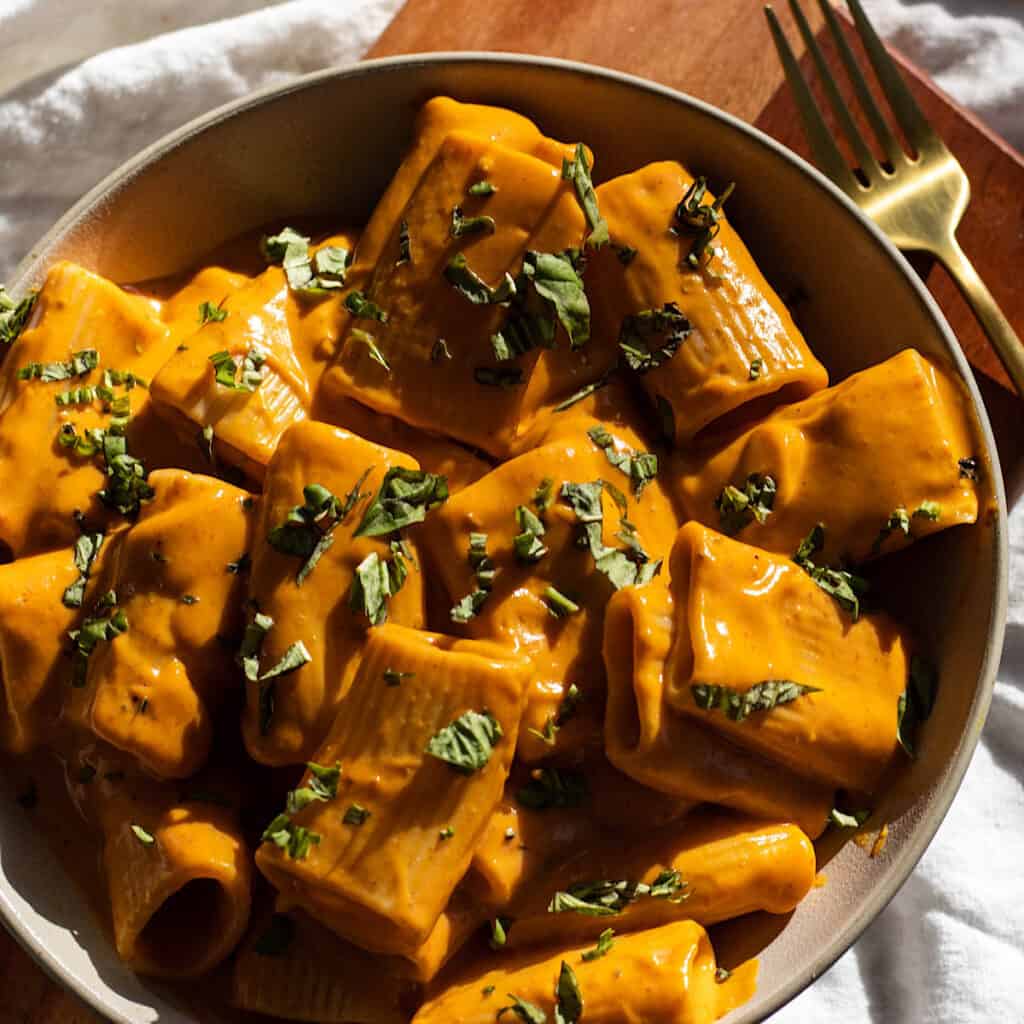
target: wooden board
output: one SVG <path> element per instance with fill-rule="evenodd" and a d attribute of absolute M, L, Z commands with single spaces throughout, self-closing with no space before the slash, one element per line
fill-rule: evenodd
<path fill-rule="evenodd" d="M 587 61 L 654 79 L 712 103 L 752 123 L 804 155 L 808 156 L 759 3 L 737 0 L 571 0 L 532 6 L 510 0 L 481 4 L 473 0 L 409 0 L 368 56 L 447 50 L 496 50 L 533 53 Z M 922 72 L 904 64 L 921 107 L 968 172 L 974 195 L 960 234 L 962 244 L 1019 333 L 1024 334 L 1024 291 L 1016 282 L 1024 261 L 1024 159 L 941 93 Z M 1003 371 L 962 299 L 940 270 L 918 263 L 975 368 L 997 433 L 1005 469 L 1016 479 L 1024 463 L 1024 431 L 1020 430 L 1021 403 L 1006 390 L 1009 386 Z M 101 1019 L 49 979 L 5 932 L 0 931 L 0 1024 L 94 1024 Z M 810 1 L 805 5 L 816 29 L 822 22 Z M 786 11 L 779 11 L 794 43 L 797 37 Z"/>

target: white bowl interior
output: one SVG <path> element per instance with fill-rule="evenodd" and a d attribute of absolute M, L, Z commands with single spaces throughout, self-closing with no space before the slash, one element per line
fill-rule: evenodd
<path fill-rule="evenodd" d="M 797 311 L 801 327 L 835 380 L 911 345 L 951 360 L 963 376 L 977 412 L 978 450 L 991 460 L 991 515 L 974 527 L 959 527 L 917 546 L 900 568 L 908 607 L 921 609 L 920 622 L 940 665 L 940 696 L 921 758 L 893 790 L 889 844 L 876 859 L 850 843 L 827 867 L 828 885 L 812 891 L 761 957 L 760 987 L 754 1001 L 730 1015 L 729 1024 L 748 1024 L 767 1015 L 830 965 L 888 901 L 921 854 L 954 795 L 983 722 L 1001 645 L 1006 595 L 1005 505 L 989 426 L 968 369 L 947 327 L 910 268 L 826 181 L 763 136 L 695 101 L 614 73 L 531 58 L 438 55 L 382 61 L 318 75 L 217 112 L 151 148 L 83 200 L 41 243 L 21 268 L 14 289 L 38 283 L 52 260 L 68 257 L 123 283 L 169 273 L 195 262 L 198 254 L 249 228 L 303 214 L 328 214 L 343 222 L 362 222 L 400 159 L 419 104 L 436 93 L 510 106 L 534 117 L 546 132 L 567 139 L 583 138 L 597 154 L 596 178 L 603 179 L 656 159 L 677 158 L 718 185 L 738 181 L 728 211 L 768 277 L 784 294 L 798 286 L 806 295 Z M 163 987 L 136 978 L 119 964 L 105 931 L 29 827 L 23 810 L 6 801 L 0 807 L 0 909 L 13 929 L 47 967 L 114 1020 L 184 1022 L 194 1019 L 185 1004 Z M 753 923 L 739 922 L 732 932 L 755 931 Z"/>

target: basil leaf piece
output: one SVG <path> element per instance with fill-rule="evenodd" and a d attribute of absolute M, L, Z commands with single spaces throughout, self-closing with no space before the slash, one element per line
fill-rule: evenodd
<path fill-rule="evenodd" d="M 555 808 L 570 808 L 580 806 L 589 796 L 589 789 L 584 775 L 577 771 L 552 767 L 534 769 L 531 773 L 530 781 L 516 792 L 516 801 L 522 806 L 532 810 L 540 811 Z"/>
<path fill-rule="evenodd" d="M 415 677 L 415 673 L 388 668 L 383 671 L 382 676 L 387 686 L 396 686 L 400 685 L 403 679 Z"/>
<path fill-rule="evenodd" d="M 562 618 L 580 611 L 580 605 L 571 600 L 553 586 L 547 586 L 542 599 L 550 614 L 556 618 Z"/>
<path fill-rule="evenodd" d="M 311 847 L 320 843 L 321 839 L 320 834 L 293 823 L 285 813 L 276 816 L 262 833 L 261 842 L 271 842 L 284 852 L 287 857 L 294 860 L 301 860 L 306 858 Z"/>
<path fill-rule="evenodd" d="M 507 935 L 511 922 L 509 918 L 497 917 L 490 922 L 491 935 L 489 941 L 490 948 L 497 950 L 503 947 L 507 944 Z"/>
<path fill-rule="evenodd" d="M 369 300 L 361 290 L 352 290 L 345 296 L 344 305 L 355 318 L 370 319 L 386 324 L 389 318 L 387 312 L 373 302 Z"/>
<path fill-rule="evenodd" d="M 722 207 L 734 190 L 736 183 L 730 182 L 715 201 L 709 205 L 703 202 L 707 188 L 706 179 L 701 175 L 690 185 L 676 209 L 672 231 L 679 235 L 687 234 L 695 236 L 684 263 L 694 269 L 704 269 L 718 253 L 711 243 L 719 232 Z"/>
<path fill-rule="evenodd" d="M 546 1024 L 547 1018 L 546 1013 L 534 1004 L 520 998 L 514 994 L 508 992 L 507 997 L 514 1001 L 511 1005 L 500 1008 L 497 1013 L 496 1020 L 500 1021 L 506 1013 L 511 1013 L 525 1024 Z"/>
<path fill-rule="evenodd" d="M 150 846 L 154 845 L 156 841 L 154 836 L 144 828 L 137 824 L 131 824 L 130 829 L 140 843 L 146 846 Z"/>
<path fill-rule="evenodd" d="M 721 984 L 729 980 L 733 972 L 723 967 L 716 967 L 715 978 L 716 983 Z"/>
<path fill-rule="evenodd" d="M 614 932 L 613 928 L 607 928 L 602 931 L 598 938 L 596 948 L 585 951 L 581 954 L 581 959 L 585 962 L 591 962 L 604 956 L 611 950 L 614 944 L 613 940 Z"/>
<path fill-rule="evenodd" d="M 218 385 L 233 390 L 249 393 L 254 392 L 263 381 L 263 367 L 267 358 L 267 351 L 253 343 L 241 360 L 241 376 L 236 380 L 240 366 L 227 350 L 222 350 L 211 354 L 208 358 L 214 369 L 215 380 Z"/>
<path fill-rule="evenodd" d="M 496 228 L 494 218 L 485 215 L 466 218 L 460 206 L 455 206 L 452 211 L 451 219 L 450 234 L 454 238 L 483 234 L 493 234 Z"/>
<path fill-rule="evenodd" d="M 393 467 L 386 472 L 376 496 L 367 508 L 359 525 L 352 537 L 375 537 L 391 533 L 424 520 L 427 512 L 445 502 L 448 497 L 448 486 L 446 477 L 419 470 Z"/>
<path fill-rule="evenodd" d="M 344 824 L 358 826 L 362 825 L 371 817 L 371 813 L 368 809 L 357 803 L 352 803 L 346 810 L 342 820 Z"/>
<path fill-rule="evenodd" d="M 312 661 L 312 657 L 302 641 L 297 641 L 289 646 L 277 664 L 259 677 L 259 682 L 265 682 L 293 672 Z"/>
<path fill-rule="evenodd" d="M 872 546 L 872 553 L 877 554 L 885 542 L 892 533 L 898 531 L 908 537 L 910 533 L 910 517 L 905 508 L 901 506 L 896 508 L 889 517 L 885 525 L 880 531 Z"/>
<path fill-rule="evenodd" d="M 500 724 L 488 711 L 477 712 L 472 710 L 465 713 L 430 738 L 425 749 L 425 753 L 446 763 L 462 774 L 471 774 L 483 768 L 489 761 L 495 746 L 504 734 Z"/>
<path fill-rule="evenodd" d="M 584 346 L 590 340 L 590 307 L 576 263 L 578 255 L 571 250 L 560 254 L 529 251 L 525 254 L 522 272 L 532 285 L 538 296 L 547 301 L 568 336 L 571 349 L 575 350 Z"/>
<path fill-rule="evenodd" d="M 562 179 L 573 183 L 579 203 L 586 217 L 590 230 L 586 240 L 586 245 L 597 250 L 609 242 L 608 226 L 600 212 L 583 143 L 578 143 L 572 161 L 563 158 L 562 169 Z"/>
<path fill-rule="evenodd" d="M 476 196 L 489 196 L 498 191 L 497 187 L 489 181 L 482 180 L 470 186 L 468 190 L 468 194 Z"/>
<path fill-rule="evenodd" d="M 77 580 L 66 588 L 62 596 L 62 603 L 69 608 L 78 608 L 82 606 L 86 585 L 89 578 L 92 565 L 99 552 L 104 540 L 104 535 L 101 531 L 94 533 L 83 533 L 76 542 L 73 551 L 73 558 L 75 566 L 78 570 L 79 576 Z"/>
<path fill-rule="evenodd" d="M 552 491 L 554 480 L 550 477 L 544 477 L 535 490 L 531 500 L 538 512 L 542 514 L 552 504 Z"/>
<path fill-rule="evenodd" d="M 714 503 L 719 515 L 721 532 L 731 537 L 739 532 L 747 525 L 755 521 L 763 524 L 773 510 L 777 491 L 776 481 L 771 475 L 759 473 L 750 473 L 741 489 L 729 484 L 724 488 Z"/>
<path fill-rule="evenodd" d="M 696 684 L 690 687 L 695 704 L 703 710 L 722 710 L 732 721 L 741 722 L 752 713 L 771 710 L 778 706 L 791 702 L 806 694 L 821 692 L 821 688 L 801 684 L 785 679 L 764 680 L 744 690 L 734 690 L 724 686 L 709 684 Z"/>
<path fill-rule="evenodd" d="M 431 362 L 436 363 L 445 360 L 452 360 L 452 355 L 444 338 L 438 338 L 433 345 L 430 356 Z"/>
<path fill-rule="evenodd" d="M 293 942 L 295 933 L 295 925 L 293 919 L 285 914 L 275 913 L 272 917 L 268 928 L 253 945 L 253 950 L 257 955 L 274 957 L 283 955 Z"/>
<path fill-rule="evenodd" d="M 820 588 L 833 597 L 840 606 L 850 614 L 852 621 L 856 622 L 860 612 L 860 598 L 870 589 L 867 580 L 849 571 L 816 566 L 811 557 L 824 547 L 824 525 L 817 523 L 800 544 L 793 558 L 794 562 L 803 569 Z"/>
<path fill-rule="evenodd" d="M 966 457 L 958 460 L 959 477 L 963 479 L 968 479 L 976 482 L 979 478 L 980 463 L 978 458 L 974 457 Z"/>
<path fill-rule="evenodd" d="M 404 567 L 399 562 L 383 560 L 377 552 L 370 552 L 355 569 L 349 595 L 349 607 L 355 612 L 365 614 L 373 626 L 379 625 L 386 621 L 389 598 L 397 592 L 405 578 Z"/>
<path fill-rule="evenodd" d="M 903 694 L 897 700 L 897 739 L 904 751 L 912 758 L 917 758 L 918 733 L 922 723 L 929 718 L 935 704 L 938 682 L 938 675 L 934 665 L 916 654 L 911 657 L 908 684 Z"/>
<path fill-rule="evenodd" d="M 396 260 L 396 266 L 411 262 L 411 240 L 407 220 L 403 218 L 400 222 L 398 242 L 399 254 Z"/>
<path fill-rule="evenodd" d="M 662 899 L 675 903 L 681 902 L 688 897 L 688 883 L 683 881 L 679 871 L 672 869 L 663 869 L 650 884 L 627 880 L 587 882 L 572 884 L 567 891 L 556 892 L 547 908 L 549 913 L 573 912 L 591 916 L 615 916 L 633 902 L 643 897 Z"/>
<path fill-rule="evenodd" d="M 37 292 L 32 292 L 19 301 L 13 300 L 2 285 L 0 285 L 0 344 L 11 345 L 17 339 L 28 320 L 34 307 L 37 297 Z"/>
<path fill-rule="evenodd" d="M 377 343 L 376 337 L 371 333 L 361 329 L 353 327 L 350 331 L 350 337 L 354 340 L 362 343 L 367 347 L 370 358 L 379 364 L 390 376 L 391 370 L 390 365 Z"/>
<path fill-rule="evenodd" d="M 921 518 L 933 521 L 938 521 L 941 517 L 941 507 L 939 503 L 929 500 L 925 500 L 916 508 L 912 514 L 912 518 Z"/>
<path fill-rule="evenodd" d="M 300 787 L 288 793 L 286 799 L 286 813 L 290 815 L 297 813 L 314 802 L 328 802 L 336 797 L 341 770 L 339 763 L 332 767 L 320 765 L 314 762 L 308 762 L 307 767 L 310 773 L 310 779 L 306 786 Z"/>
<path fill-rule="evenodd" d="M 586 385 L 576 392 L 552 408 L 554 412 L 563 412 L 607 385 L 611 378 L 610 373 L 606 373 L 596 381 Z"/>
<path fill-rule="evenodd" d="M 85 386 L 66 390 L 55 395 L 55 401 L 58 406 L 63 407 L 70 405 L 78 405 L 89 404 L 95 401 L 99 394 L 99 389 L 89 386 Z M 106 399 L 106 395 L 102 396 Z"/>
<path fill-rule="evenodd" d="M 73 645 L 72 686 L 78 688 L 85 686 L 89 659 L 99 642 L 111 642 L 128 630 L 129 626 L 128 619 L 123 611 L 116 608 L 117 598 L 115 591 L 109 591 L 96 602 L 92 615 L 84 620 L 80 628 L 69 631 L 68 636 Z"/>
<path fill-rule="evenodd" d="M 518 505 L 515 510 L 514 514 L 520 533 L 516 535 L 513 541 L 513 547 L 517 560 L 524 564 L 534 564 L 539 561 L 547 554 L 549 549 L 545 546 L 541 539 L 545 534 L 545 526 L 538 516 L 527 507 L 523 505 Z"/>
<path fill-rule="evenodd" d="M 761 377 L 763 368 L 763 360 L 760 358 L 756 358 L 750 361 L 748 378 L 751 382 L 758 379 Z"/>
<path fill-rule="evenodd" d="M 447 281 L 469 301 L 476 305 L 490 305 L 507 303 L 516 293 L 516 283 L 507 272 L 497 289 L 492 289 L 469 268 L 467 259 L 463 253 L 456 253 L 445 267 L 444 274 Z"/>
<path fill-rule="evenodd" d="M 648 309 L 624 317 L 619 332 L 618 345 L 626 365 L 632 370 L 642 375 L 661 366 L 673 357 L 691 332 L 691 323 L 674 302 L 667 302 L 660 308 Z"/>
<path fill-rule="evenodd" d="M 634 498 L 639 500 L 646 485 L 654 479 L 658 471 L 658 458 L 656 454 L 645 452 L 636 452 L 628 448 L 623 453 L 617 449 L 614 438 L 603 425 L 598 424 L 588 429 L 587 433 L 592 442 L 603 450 L 610 464 L 625 474 L 630 480 Z"/>
<path fill-rule="evenodd" d="M 236 661 L 242 667 L 246 680 L 254 683 L 258 681 L 259 673 L 259 661 L 263 640 L 274 624 L 274 620 L 269 616 L 260 613 L 256 613 L 254 620 L 246 625 L 240 649 Z"/>
<path fill-rule="evenodd" d="M 325 246 L 318 250 L 314 257 L 313 262 L 319 287 L 325 289 L 339 289 L 344 286 L 351 260 L 352 252 L 340 246 Z"/>
<path fill-rule="evenodd" d="M 84 349 L 73 353 L 70 360 L 63 362 L 44 363 L 30 362 L 18 370 L 18 380 L 37 379 L 45 383 L 62 381 L 84 376 L 98 367 L 99 357 L 97 349 Z"/>
<path fill-rule="evenodd" d="M 228 311 L 223 307 L 224 300 L 217 304 L 214 304 L 208 301 L 201 302 L 198 307 L 199 317 L 198 321 L 201 327 L 212 322 L 222 322 L 228 317 Z"/>
<path fill-rule="evenodd" d="M 830 812 L 829 818 L 829 822 L 839 828 L 846 829 L 856 829 L 863 825 L 866 820 L 870 817 L 871 812 L 868 810 L 859 810 L 847 813 L 837 808 L 833 808 Z"/>
<path fill-rule="evenodd" d="M 575 973 L 569 964 L 562 960 L 556 990 L 555 1024 L 578 1024 L 584 1009 L 584 1002 Z"/>
<path fill-rule="evenodd" d="M 260 243 L 261 252 L 266 262 L 270 264 L 278 264 L 284 260 L 289 245 L 296 244 L 300 245 L 309 243 L 309 239 L 290 227 L 285 227 L 278 235 L 263 236 Z"/>

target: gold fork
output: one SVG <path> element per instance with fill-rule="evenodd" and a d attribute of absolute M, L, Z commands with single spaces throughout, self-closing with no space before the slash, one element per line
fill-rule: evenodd
<path fill-rule="evenodd" d="M 882 90 L 903 133 L 918 154 L 913 158 L 905 152 L 880 112 L 828 0 L 817 0 L 856 96 L 888 163 L 879 164 L 860 132 L 829 68 L 797 0 L 789 0 L 790 8 L 815 65 L 826 96 L 858 162 L 857 173 L 848 166 L 813 97 L 772 8 L 766 5 L 765 13 L 817 164 L 901 250 L 930 252 L 947 268 L 975 313 L 1019 394 L 1024 398 L 1024 346 L 957 241 L 954 234 L 970 198 L 970 186 L 964 170 L 926 120 L 857 0 L 846 0 L 856 28 Z"/>

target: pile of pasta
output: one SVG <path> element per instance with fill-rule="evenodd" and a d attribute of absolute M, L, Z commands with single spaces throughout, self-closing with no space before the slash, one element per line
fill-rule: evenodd
<path fill-rule="evenodd" d="M 0 568 L 0 654 L 5 702 L 0 737 L 13 755 L 48 749 L 62 761 L 73 801 L 100 841 L 117 952 L 136 972 L 196 978 L 225 962 L 236 1007 L 287 1019 L 365 1024 L 479 1022 L 712 1022 L 749 996 L 757 966 L 720 967 L 705 928 L 743 914 L 791 912 L 815 883 L 817 836 L 862 824 L 886 775 L 914 750 L 937 683 L 906 627 L 878 609 L 859 567 L 937 531 L 977 519 L 979 462 L 961 385 L 943 366 L 911 349 L 830 387 L 826 373 L 727 219 L 724 201 L 676 162 L 654 163 L 594 187 L 587 147 L 551 140 L 516 112 L 440 98 L 421 109 L 412 146 L 363 230 L 320 237 L 280 226 L 180 280 L 123 288 L 69 262 L 53 266 L 38 294 L 0 309 L 6 352 L 0 375 L 0 537 L 10 556 Z"/>

